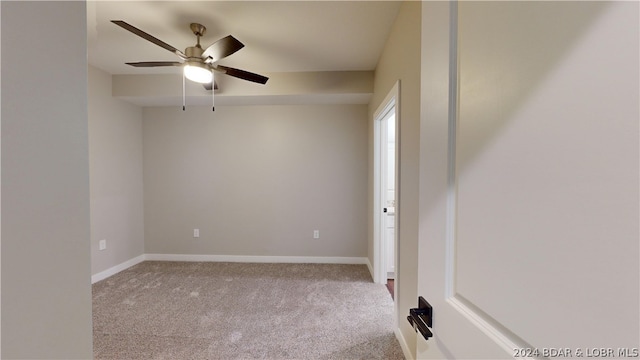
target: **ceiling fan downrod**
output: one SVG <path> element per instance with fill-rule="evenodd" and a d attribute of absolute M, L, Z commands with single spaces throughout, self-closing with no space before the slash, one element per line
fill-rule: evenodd
<path fill-rule="evenodd" d="M 197 43 L 196 47 L 201 48 L 200 41 L 200 37 L 204 35 L 206 32 L 206 27 L 203 25 L 196 23 L 190 23 L 190 28 L 194 34 L 197 38 Z"/>

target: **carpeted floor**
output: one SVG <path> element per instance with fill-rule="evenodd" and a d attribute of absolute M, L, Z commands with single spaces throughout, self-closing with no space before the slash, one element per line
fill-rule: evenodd
<path fill-rule="evenodd" d="M 214 263 L 144 262 L 93 285 L 94 359 L 393 359 L 403 359 L 402 351 L 393 333 L 393 303 L 385 286 L 373 283 L 366 266 L 361 265 Z"/>

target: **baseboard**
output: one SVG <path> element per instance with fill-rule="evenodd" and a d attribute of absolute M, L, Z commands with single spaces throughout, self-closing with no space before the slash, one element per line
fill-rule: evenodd
<path fill-rule="evenodd" d="M 107 278 L 128 268 L 142 262 L 146 260 L 146 256 L 144 254 L 129 260 L 96 274 L 91 276 L 91 283 L 93 284 L 97 282 Z"/>
<path fill-rule="evenodd" d="M 412 353 L 402 333 L 398 327 L 394 331 L 396 337 L 399 342 L 404 355 L 405 359 L 410 360 L 414 360 L 413 354 Z"/>
<path fill-rule="evenodd" d="M 258 263 L 311 263 L 334 264 L 361 264 L 370 266 L 366 257 L 319 257 L 297 256 L 252 256 L 230 255 L 203 255 L 181 254 L 145 254 L 145 259 L 149 261 L 179 261 L 202 262 L 235 262 Z"/>
<path fill-rule="evenodd" d="M 197 262 L 235 262 L 258 263 L 307 263 L 330 264 L 352 264 L 367 265 L 371 273 L 372 267 L 367 257 L 323 257 L 277 256 L 246 256 L 224 255 L 199 255 L 177 254 L 144 254 L 91 276 L 92 284 L 107 278 L 144 261 L 174 261 Z"/>
<path fill-rule="evenodd" d="M 367 266 L 369 271 L 372 278 L 372 279 L 376 278 L 374 276 L 374 273 L 372 265 L 369 259 L 370 258 L 366 258 L 366 264 Z"/>

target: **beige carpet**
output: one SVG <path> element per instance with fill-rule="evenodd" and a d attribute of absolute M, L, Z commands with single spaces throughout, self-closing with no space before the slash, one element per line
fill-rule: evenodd
<path fill-rule="evenodd" d="M 402 351 L 393 333 L 393 302 L 385 286 L 373 283 L 365 265 L 285 264 L 144 262 L 93 285 L 94 359 L 403 359 Z"/>

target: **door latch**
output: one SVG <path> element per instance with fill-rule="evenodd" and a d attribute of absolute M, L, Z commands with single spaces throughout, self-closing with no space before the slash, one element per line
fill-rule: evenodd
<path fill-rule="evenodd" d="M 433 334 L 429 328 L 432 327 L 433 317 L 433 309 L 431 305 L 421 296 L 418 299 L 418 308 L 411 308 L 410 313 L 407 319 L 417 333 L 419 331 L 426 340 L 433 336 Z"/>

